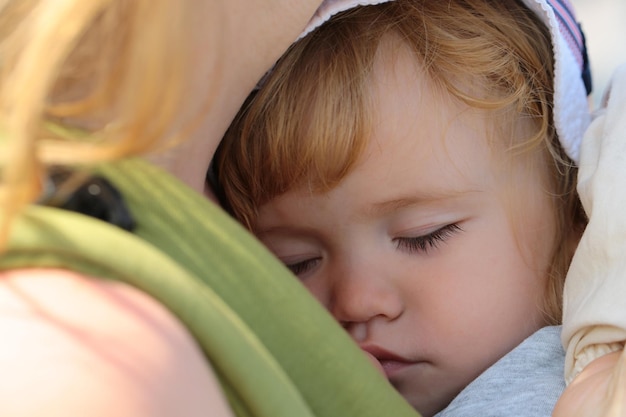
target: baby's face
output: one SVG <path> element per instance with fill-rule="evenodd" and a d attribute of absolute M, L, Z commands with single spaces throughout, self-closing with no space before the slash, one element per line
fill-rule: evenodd
<path fill-rule="evenodd" d="M 324 194 L 313 194 L 305 189 L 288 192 L 261 207 L 257 235 L 301 280 L 319 301 L 333 314 L 392 384 L 418 410 L 428 417 L 445 407 L 465 385 L 545 323 L 540 312 L 555 228 L 549 199 L 538 184 L 539 175 L 506 168 L 493 157 L 497 152 L 486 145 L 486 115 L 435 95 L 406 51 L 396 51 L 394 66 L 390 55 L 377 57 L 374 78 L 377 121 L 367 149 L 360 163 L 337 187 Z M 510 204 L 518 205 L 525 216 L 512 220 Z M 509 175 L 525 175 L 512 193 Z"/>

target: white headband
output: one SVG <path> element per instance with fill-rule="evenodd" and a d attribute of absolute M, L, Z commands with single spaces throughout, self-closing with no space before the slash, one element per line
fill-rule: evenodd
<path fill-rule="evenodd" d="M 565 151 L 578 164 L 580 145 L 583 135 L 591 119 L 587 96 L 591 89 L 589 69 L 583 35 L 577 23 L 571 6 L 567 0 L 523 0 L 524 4 L 538 16 L 550 30 L 555 61 L 554 100 L 554 121 L 558 136 Z M 338 13 L 359 6 L 372 5 L 384 3 L 394 0 L 325 0 L 319 8 L 300 38 L 311 32 Z M 587 78 L 584 82 L 582 73 Z"/>

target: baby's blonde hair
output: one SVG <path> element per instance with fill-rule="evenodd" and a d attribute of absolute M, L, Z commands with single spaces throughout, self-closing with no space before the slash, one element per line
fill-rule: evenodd
<path fill-rule="evenodd" d="M 193 9 L 188 2 L 166 0 L 8 0 L 0 5 L 0 222 L 0 241 L 4 241 L 11 218 L 25 205 L 38 197 L 49 166 L 85 164 L 145 153 L 165 143 L 164 139 L 186 123 L 179 119 L 186 87 L 184 82 L 189 76 L 191 53 Z"/>
<path fill-rule="evenodd" d="M 549 31 L 532 12 L 517 0 L 396 0 L 381 5 L 360 7 L 341 13 L 294 45 L 278 63 L 260 90 L 251 96 L 228 131 L 218 151 L 215 167 L 226 203 L 235 217 L 254 232 L 259 206 L 296 187 L 306 187 L 313 192 L 322 192 L 333 188 L 352 170 L 366 146 L 372 117 L 368 84 L 376 52 L 383 38 L 389 33 L 404 42 L 412 49 L 434 86 L 470 106 L 493 112 L 496 125 L 495 137 L 510 156 L 528 164 L 527 168 L 540 170 L 544 188 L 552 198 L 557 230 L 544 308 L 548 323 L 560 322 L 562 286 L 572 254 L 572 245 L 568 243 L 572 228 L 584 226 L 584 215 L 575 190 L 576 168 L 561 148 L 552 122 L 553 62 Z"/>

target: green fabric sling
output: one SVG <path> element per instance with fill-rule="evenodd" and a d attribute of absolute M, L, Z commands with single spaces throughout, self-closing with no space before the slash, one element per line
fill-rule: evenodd
<path fill-rule="evenodd" d="M 185 324 L 203 350 L 219 377 L 233 408 L 238 416 L 273 417 L 354 417 L 413 416 L 418 415 L 370 365 L 345 333 L 327 313 L 269 252 L 221 210 L 165 172 L 141 160 L 133 159 L 99 166 L 97 171 L 118 187 L 138 224 L 133 233 L 77 213 L 35 205 L 28 207 L 13 228 L 7 252 L 0 257 L 0 269 L 8 269 L 33 266 L 67 268 L 97 277 L 122 281 L 141 289 L 162 303 Z"/>

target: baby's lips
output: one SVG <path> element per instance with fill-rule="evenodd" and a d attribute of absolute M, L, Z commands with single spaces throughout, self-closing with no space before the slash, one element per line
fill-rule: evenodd
<path fill-rule="evenodd" d="M 369 352 L 363 350 L 363 352 L 368 358 L 377 370 L 386 378 L 386 373 L 381 364 L 375 356 Z"/>

